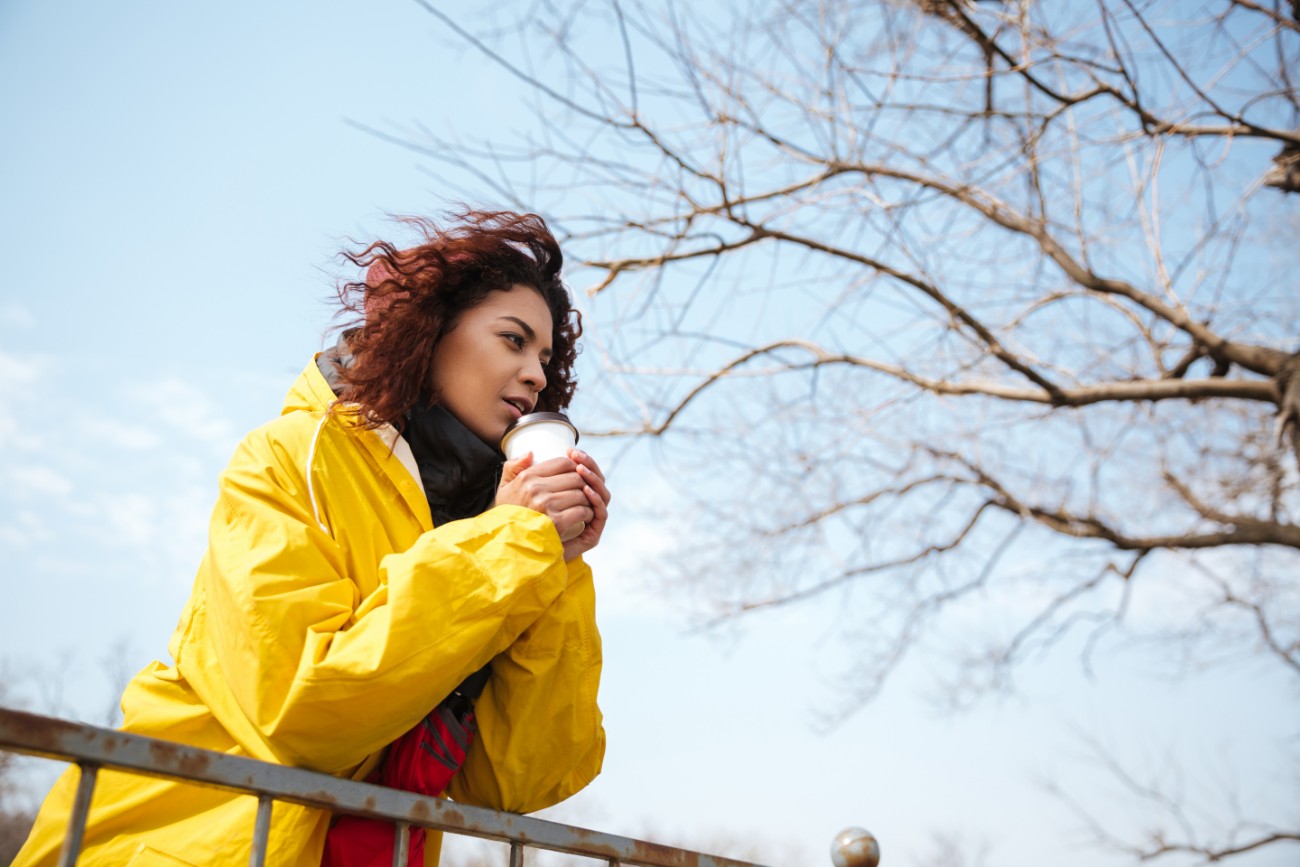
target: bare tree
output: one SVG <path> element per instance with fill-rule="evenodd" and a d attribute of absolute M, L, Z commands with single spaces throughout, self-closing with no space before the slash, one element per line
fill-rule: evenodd
<path fill-rule="evenodd" d="M 1229 792 L 1227 797 L 1212 805 L 1188 795 L 1177 763 L 1159 756 L 1145 768 L 1117 756 L 1114 749 L 1089 733 L 1079 733 L 1089 761 L 1102 770 L 1113 785 L 1112 798 L 1122 799 L 1148 824 L 1144 831 L 1134 834 L 1117 833 L 1114 827 L 1071 793 L 1068 788 L 1049 781 L 1046 788 L 1070 806 L 1098 846 L 1138 861 L 1181 859 L 1183 863 L 1215 863 L 1267 850 L 1283 858 L 1286 854 L 1275 851 L 1286 845 L 1293 847 L 1300 842 L 1300 832 L 1260 821 L 1244 810 L 1238 792 Z"/>
<path fill-rule="evenodd" d="M 0 751 L 0 865 L 9 865 L 25 840 L 35 818 L 34 810 L 23 799 L 24 787 L 18 778 L 20 758 L 16 754 Z M 0 707 L 15 706 L 15 699 L 10 693 L 8 683 L 10 679 L 8 671 L 0 666 Z"/>
<path fill-rule="evenodd" d="M 8 865 L 24 843 L 35 818 L 34 813 L 27 808 L 13 804 L 12 799 L 16 786 L 12 783 L 14 755 L 0 752 L 0 865 Z"/>
<path fill-rule="evenodd" d="M 702 490 L 680 578 L 707 592 L 715 620 L 835 592 L 873 617 L 849 632 L 861 658 L 843 714 L 870 700 L 909 652 L 964 623 L 947 671 L 955 704 L 1012 685 L 1020 661 L 1060 644 L 1089 657 L 1112 634 L 1167 643 L 1198 662 L 1249 653 L 1300 676 L 1300 477 L 1300 394 L 1297 284 L 1300 27 L 1296 5 L 1275 0 L 1096 0 L 1090 3 L 948 0 L 798 0 L 722 5 L 613 1 L 575 4 L 540 2 L 505 8 L 501 27 L 470 30 L 430 3 L 420 3 L 461 41 L 517 75 L 543 123 L 516 141 L 468 142 L 420 126 L 372 131 L 474 176 L 507 204 L 544 210 L 582 261 L 601 322 L 592 339 L 611 373 L 600 396 L 613 434 L 656 438 L 685 490 Z M 1233 848 L 1169 837 L 1131 848 L 1141 858 L 1177 851 L 1227 858 Z M 1296 834 L 1283 828 L 1255 845 L 1293 846 Z"/>

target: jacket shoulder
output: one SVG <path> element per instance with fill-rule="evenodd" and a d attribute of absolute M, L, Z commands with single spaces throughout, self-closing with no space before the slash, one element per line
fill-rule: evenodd
<path fill-rule="evenodd" d="M 255 428 L 247 433 L 236 450 L 235 461 L 244 455 L 258 454 L 263 455 L 277 454 L 294 458 L 309 452 L 313 442 L 325 434 L 325 428 L 331 427 L 326 421 L 326 413 L 306 410 L 295 410 L 280 416 Z"/>
<path fill-rule="evenodd" d="M 326 413 L 303 410 L 295 410 L 280 416 L 254 429 L 245 435 L 221 476 L 222 487 L 239 479 L 256 487 L 261 487 L 253 480 L 260 479 L 285 490 L 294 491 L 301 487 L 305 478 L 313 448 L 319 448 L 319 440 L 330 435 L 327 430 L 333 426 L 326 423 Z"/>

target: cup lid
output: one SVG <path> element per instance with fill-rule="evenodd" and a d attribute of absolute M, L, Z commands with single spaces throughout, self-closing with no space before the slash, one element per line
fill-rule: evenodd
<path fill-rule="evenodd" d="M 537 412 L 524 415 L 512 421 L 507 427 L 501 441 L 502 448 L 511 434 L 524 427 L 543 422 L 558 422 L 564 424 L 573 430 L 575 444 L 580 436 L 576 427 L 565 414 L 557 412 Z"/>

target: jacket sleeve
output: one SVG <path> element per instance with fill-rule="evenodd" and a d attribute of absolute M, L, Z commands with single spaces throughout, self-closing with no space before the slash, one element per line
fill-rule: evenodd
<path fill-rule="evenodd" d="M 419 535 L 407 549 L 385 555 L 367 581 L 375 587 L 363 597 L 338 543 L 314 519 L 298 478 L 284 478 L 293 462 L 278 455 L 273 443 L 250 437 L 222 477 L 207 551 L 176 662 L 223 726 L 253 756 L 334 773 L 347 772 L 408 730 L 465 677 L 505 650 L 551 608 L 569 581 L 558 536 L 545 516 L 519 507 L 499 506 L 474 519 L 449 523 Z"/>
<path fill-rule="evenodd" d="M 585 787 L 600 772 L 605 748 L 605 736 L 597 696 L 602 661 L 600 637 L 595 624 L 595 593 L 591 570 L 579 559 L 569 564 L 569 586 L 518 639 L 492 661 L 492 675 L 476 706 L 478 734 L 463 766 L 450 785 L 447 793 L 457 801 L 516 812 L 530 812 L 558 803 Z"/>

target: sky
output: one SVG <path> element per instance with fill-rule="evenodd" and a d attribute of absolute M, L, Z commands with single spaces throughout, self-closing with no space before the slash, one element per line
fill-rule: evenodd
<path fill-rule="evenodd" d="M 416 2 L 103 3 L 6 0 L 0 12 L 0 187 L 0 363 L 7 399 L 0 403 L 0 553 L 6 602 L 0 609 L 0 664 L 14 702 L 99 723 L 109 718 L 124 676 L 163 656 L 201 555 L 218 473 L 243 433 L 275 416 L 290 382 L 328 338 L 340 248 L 394 232 L 387 214 L 435 212 L 476 193 L 473 177 L 434 180 L 427 160 L 360 129 L 422 123 L 443 132 L 508 138 L 528 134 L 515 85 L 462 46 Z M 1104 861 L 1069 801 L 1103 804 L 1107 822 L 1138 821 L 1088 745 L 1090 738 L 1158 778 L 1187 757 L 1212 757 L 1172 781 L 1205 807 L 1190 817 L 1199 829 L 1232 822 L 1233 796 L 1245 815 L 1292 817 L 1297 769 L 1276 766 L 1277 745 L 1290 734 L 1291 686 L 1252 666 L 1167 677 L 1168 665 L 1101 659 L 1090 679 L 1068 651 L 1027 665 L 1017 695 L 953 716 L 928 694 L 924 658 L 905 666 L 876 702 L 826 732 L 826 710 L 840 693 L 853 650 L 829 639 L 840 615 L 833 599 L 767 613 L 724 629 L 701 633 L 646 568 L 674 545 L 652 517 L 673 495 L 646 448 L 617 449 L 606 461 L 616 501 L 611 526 L 594 562 L 606 661 L 601 696 L 610 743 L 604 772 L 584 793 L 546 815 L 588 827 L 784 864 L 827 864 L 831 839 L 845 826 L 865 826 L 880 839 L 886 865 L 933 863 L 947 846 L 973 865 L 1097 864 Z M 1249 867 L 1279 866 L 1290 851 L 1241 859 Z M 474 3 L 445 3 L 439 7 L 472 16 Z"/>

